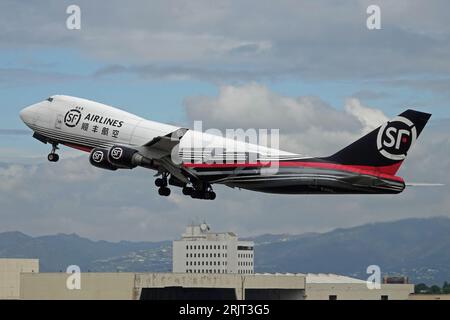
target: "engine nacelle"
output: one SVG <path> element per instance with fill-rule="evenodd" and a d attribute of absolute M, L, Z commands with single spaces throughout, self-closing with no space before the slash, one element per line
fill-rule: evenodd
<path fill-rule="evenodd" d="M 98 148 L 94 148 L 91 152 L 90 155 L 89 160 L 91 164 L 92 165 L 96 167 L 113 171 L 118 169 L 117 167 L 112 164 L 108 161 L 108 154 L 109 150 L 105 149 Z"/>
<path fill-rule="evenodd" d="M 139 153 L 138 152 L 137 150 L 127 147 L 116 145 L 109 150 L 108 157 L 108 161 L 115 166 L 120 168 L 124 168 L 131 169 L 136 167 L 137 165 L 133 159 L 135 154 Z"/>
<path fill-rule="evenodd" d="M 108 161 L 113 165 L 119 168 L 124 168 L 131 169 L 137 167 L 135 166 L 140 166 L 150 168 L 154 168 L 154 164 L 152 159 L 147 158 L 140 154 L 137 150 L 128 147 L 116 145 L 109 150 L 108 157 Z"/>

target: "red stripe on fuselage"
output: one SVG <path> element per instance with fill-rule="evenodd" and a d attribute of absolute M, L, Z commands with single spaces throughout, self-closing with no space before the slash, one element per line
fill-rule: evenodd
<path fill-rule="evenodd" d="M 68 143 L 64 143 L 64 145 L 65 145 L 72 148 L 80 150 L 86 152 L 92 152 L 90 151 L 94 148 L 85 146 L 74 144 Z"/>
<path fill-rule="evenodd" d="M 402 178 L 394 175 L 401 163 L 401 162 L 392 166 L 378 167 L 369 166 L 347 165 L 323 162 L 291 161 L 282 161 L 278 162 L 268 162 L 260 163 L 262 162 L 250 163 L 211 163 L 213 164 L 205 163 L 184 163 L 182 166 L 190 168 L 242 168 L 249 167 L 247 168 L 258 167 L 303 167 L 325 169 L 352 172 L 360 174 L 365 174 L 374 176 L 403 182 Z"/>

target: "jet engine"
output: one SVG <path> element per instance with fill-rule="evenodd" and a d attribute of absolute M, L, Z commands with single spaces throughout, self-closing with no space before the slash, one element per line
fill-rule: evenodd
<path fill-rule="evenodd" d="M 153 161 L 147 158 L 142 155 L 135 149 L 123 146 L 115 145 L 109 150 L 108 155 L 108 161 L 114 166 L 121 168 L 131 169 L 137 166 L 152 168 L 154 167 Z"/>
<path fill-rule="evenodd" d="M 118 169 L 117 167 L 111 164 L 108 160 L 108 153 L 109 151 L 107 149 L 95 148 L 91 151 L 90 155 L 89 160 L 91 164 L 92 165 L 99 168 L 110 170 L 114 171 Z"/>

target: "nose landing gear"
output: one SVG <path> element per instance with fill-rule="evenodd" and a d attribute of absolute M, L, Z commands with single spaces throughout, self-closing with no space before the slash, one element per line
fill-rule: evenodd
<path fill-rule="evenodd" d="M 57 145 L 58 145 L 57 143 L 53 143 L 52 146 L 52 150 L 48 155 L 48 161 L 53 162 L 57 162 L 59 159 L 59 155 L 55 151 L 59 149 Z"/>

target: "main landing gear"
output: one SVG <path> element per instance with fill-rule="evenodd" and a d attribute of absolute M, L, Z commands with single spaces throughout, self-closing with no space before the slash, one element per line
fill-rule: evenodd
<path fill-rule="evenodd" d="M 206 188 L 199 189 L 195 189 L 191 187 L 184 187 L 182 191 L 184 195 L 188 195 L 195 199 L 213 200 L 216 198 L 216 194 L 212 189 L 212 187 L 208 184 L 207 183 Z"/>
<path fill-rule="evenodd" d="M 193 198 L 198 199 L 213 200 L 216 198 L 216 194 L 212 189 L 211 184 L 203 182 L 195 184 L 191 187 L 185 185 L 183 186 L 179 184 L 175 184 L 169 179 L 170 184 L 182 187 L 182 193 L 187 196 L 191 196 Z M 162 196 L 170 196 L 171 191 L 168 187 L 168 177 L 169 173 L 165 172 L 166 173 L 162 173 L 162 177 L 155 180 L 155 184 L 158 188 L 158 194 Z"/>
<path fill-rule="evenodd" d="M 166 186 L 168 185 L 167 178 L 168 174 L 167 173 L 163 173 L 162 178 L 157 178 L 155 181 L 155 185 L 160 188 L 158 190 L 159 195 L 164 196 L 169 196 L 171 192 L 171 190 Z"/>
<path fill-rule="evenodd" d="M 191 196 L 191 197 L 196 199 L 213 200 L 217 197 L 211 186 L 209 183 L 202 183 L 198 185 L 197 184 L 196 188 L 187 186 L 183 187 L 182 192 L 184 195 Z"/>
<path fill-rule="evenodd" d="M 55 151 L 59 149 L 56 143 L 53 143 L 52 146 L 52 150 L 48 155 L 48 161 L 53 162 L 57 162 L 59 159 L 59 155 Z"/>

